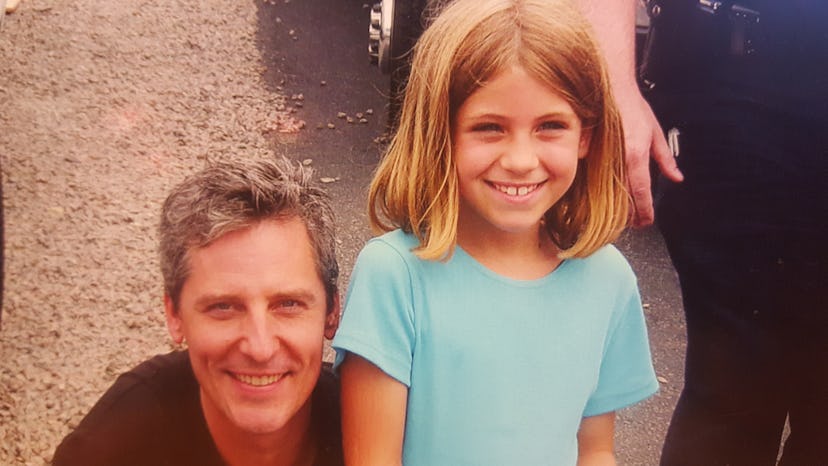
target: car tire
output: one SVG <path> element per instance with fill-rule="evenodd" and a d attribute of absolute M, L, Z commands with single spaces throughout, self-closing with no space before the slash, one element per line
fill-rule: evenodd
<path fill-rule="evenodd" d="M 388 123 L 389 129 L 397 128 L 405 89 L 411 67 L 411 50 L 423 31 L 423 21 L 422 16 L 427 4 L 427 0 L 395 0 L 393 12 L 392 31 L 390 38 L 390 52 L 389 63 L 390 89 L 388 115 Z"/>

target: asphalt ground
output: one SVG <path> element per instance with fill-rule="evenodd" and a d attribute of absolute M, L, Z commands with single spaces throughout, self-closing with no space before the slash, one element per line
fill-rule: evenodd
<path fill-rule="evenodd" d="M 290 97 L 295 118 L 305 121 L 305 128 L 296 133 L 273 133 L 273 142 L 281 153 L 298 160 L 309 159 L 333 197 L 338 217 L 343 290 L 358 250 L 370 236 L 365 209 L 366 190 L 373 170 L 381 155 L 389 82 L 368 60 L 367 51 L 369 4 L 353 0 L 275 0 L 257 2 L 259 23 L 257 42 L 265 61 L 265 77 L 268 85 Z M 616 444 L 618 462 L 622 465 L 656 465 L 668 423 L 682 384 L 685 332 L 677 277 L 671 265 L 659 233 L 655 228 L 628 230 L 617 243 L 637 274 L 646 314 L 655 368 L 661 383 L 660 393 L 642 403 L 618 413 Z M 367 121 L 360 124 L 358 113 Z"/>

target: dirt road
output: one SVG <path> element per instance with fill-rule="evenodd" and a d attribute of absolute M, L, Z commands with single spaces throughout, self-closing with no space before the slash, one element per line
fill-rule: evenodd
<path fill-rule="evenodd" d="M 292 123 L 285 97 L 263 85 L 263 67 L 256 43 L 257 7 L 253 2 L 100 0 L 61 1 L 27 0 L 4 23 L 0 38 L 0 135 L 6 215 L 6 291 L 0 343 L 0 465 L 47 463 L 57 442 L 75 425 L 116 375 L 150 355 L 171 349 L 161 314 L 161 290 L 155 248 L 157 210 L 168 187 L 210 159 L 271 156 L 276 148 L 268 136 Z"/>

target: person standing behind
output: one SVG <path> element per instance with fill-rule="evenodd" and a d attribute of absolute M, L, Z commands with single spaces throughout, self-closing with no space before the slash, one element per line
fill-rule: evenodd
<path fill-rule="evenodd" d="M 743 0 L 737 1 L 659 0 L 648 2 L 652 27 L 645 50 L 642 72 L 645 94 L 669 138 L 685 180 L 680 184 L 660 182 L 656 218 L 680 279 L 688 331 L 685 383 L 669 428 L 661 461 L 661 465 L 759 466 L 776 464 L 786 418 L 791 428 L 781 453 L 781 466 L 827 465 L 824 443 L 828 436 L 828 234 L 828 190 L 823 186 L 828 170 L 828 6 L 823 0 Z M 631 11 L 633 2 L 603 2 L 582 0 L 597 29 L 619 17 L 618 7 Z M 663 157 L 667 147 L 659 125 L 624 126 L 632 141 L 652 140 L 653 153 Z M 614 67 L 618 93 L 631 102 L 641 97 L 624 70 L 632 66 L 629 60 Z M 632 36 L 632 28 L 620 35 L 604 34 L 603 44 L 609 51 L 625 43 L 621 35 Z M 623 121 L 650 122 L 634 107 L 629 107 Z M 609 52 L 610 60 L 624 55 Z"/>
<path fill-rule="evenodd" d="M 347 465 L 380 465 L 614 465 L 613 440 L 615 411 L 652 395 L 657 389 L 636 279 L 624 257 L 610 244 L 627 223 L 629 199 L 624 180 L 621 123 L 611 98 L 604 66 L 583 18 L 568 0 L 459 0 L 447 6 L 417 43 L 399 126 L 370 186 L 369 211 L 373 227 L 384 234 L 371 240 L 360 253 L 352 275 L 342 325 L 334 341 L 342 384 L 343 440 Z"/>
<path fill-rule="evenodd" d="M 175 343 L 188 345 L 186 350 L 154 357 L 121 376 L 55 451 L 54 466 L 240 465 L 341 466 L 342 461 L 337 380 L 322 364 L 323 338 L 333 338 L 339 319 L 338 277 L 332 208 L 324 191 L 311 185 L 309 171 L 284 159 L 222 163 L 204 169 L 176 186 L 163 205 L 160 226 L 161 267 L 165 286 L 164 303 L 168 329 Z"/>

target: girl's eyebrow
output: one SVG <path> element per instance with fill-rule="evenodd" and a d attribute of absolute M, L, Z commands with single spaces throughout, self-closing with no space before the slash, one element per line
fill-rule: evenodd
<path fill-rule="evenodd" d="M 471 114 L 466 118 L 470 120 L 478 120 L 493 119 L 506 120 L 510 118 L 506 115 L 489 111 L 484 111 L 477 114 Z M 540 120 L 552 118 L 557 119 L 564 119 L 577 118 L 573 111 L 553 111 L 541 115 L 535 118 L 535 120 Z"/>

